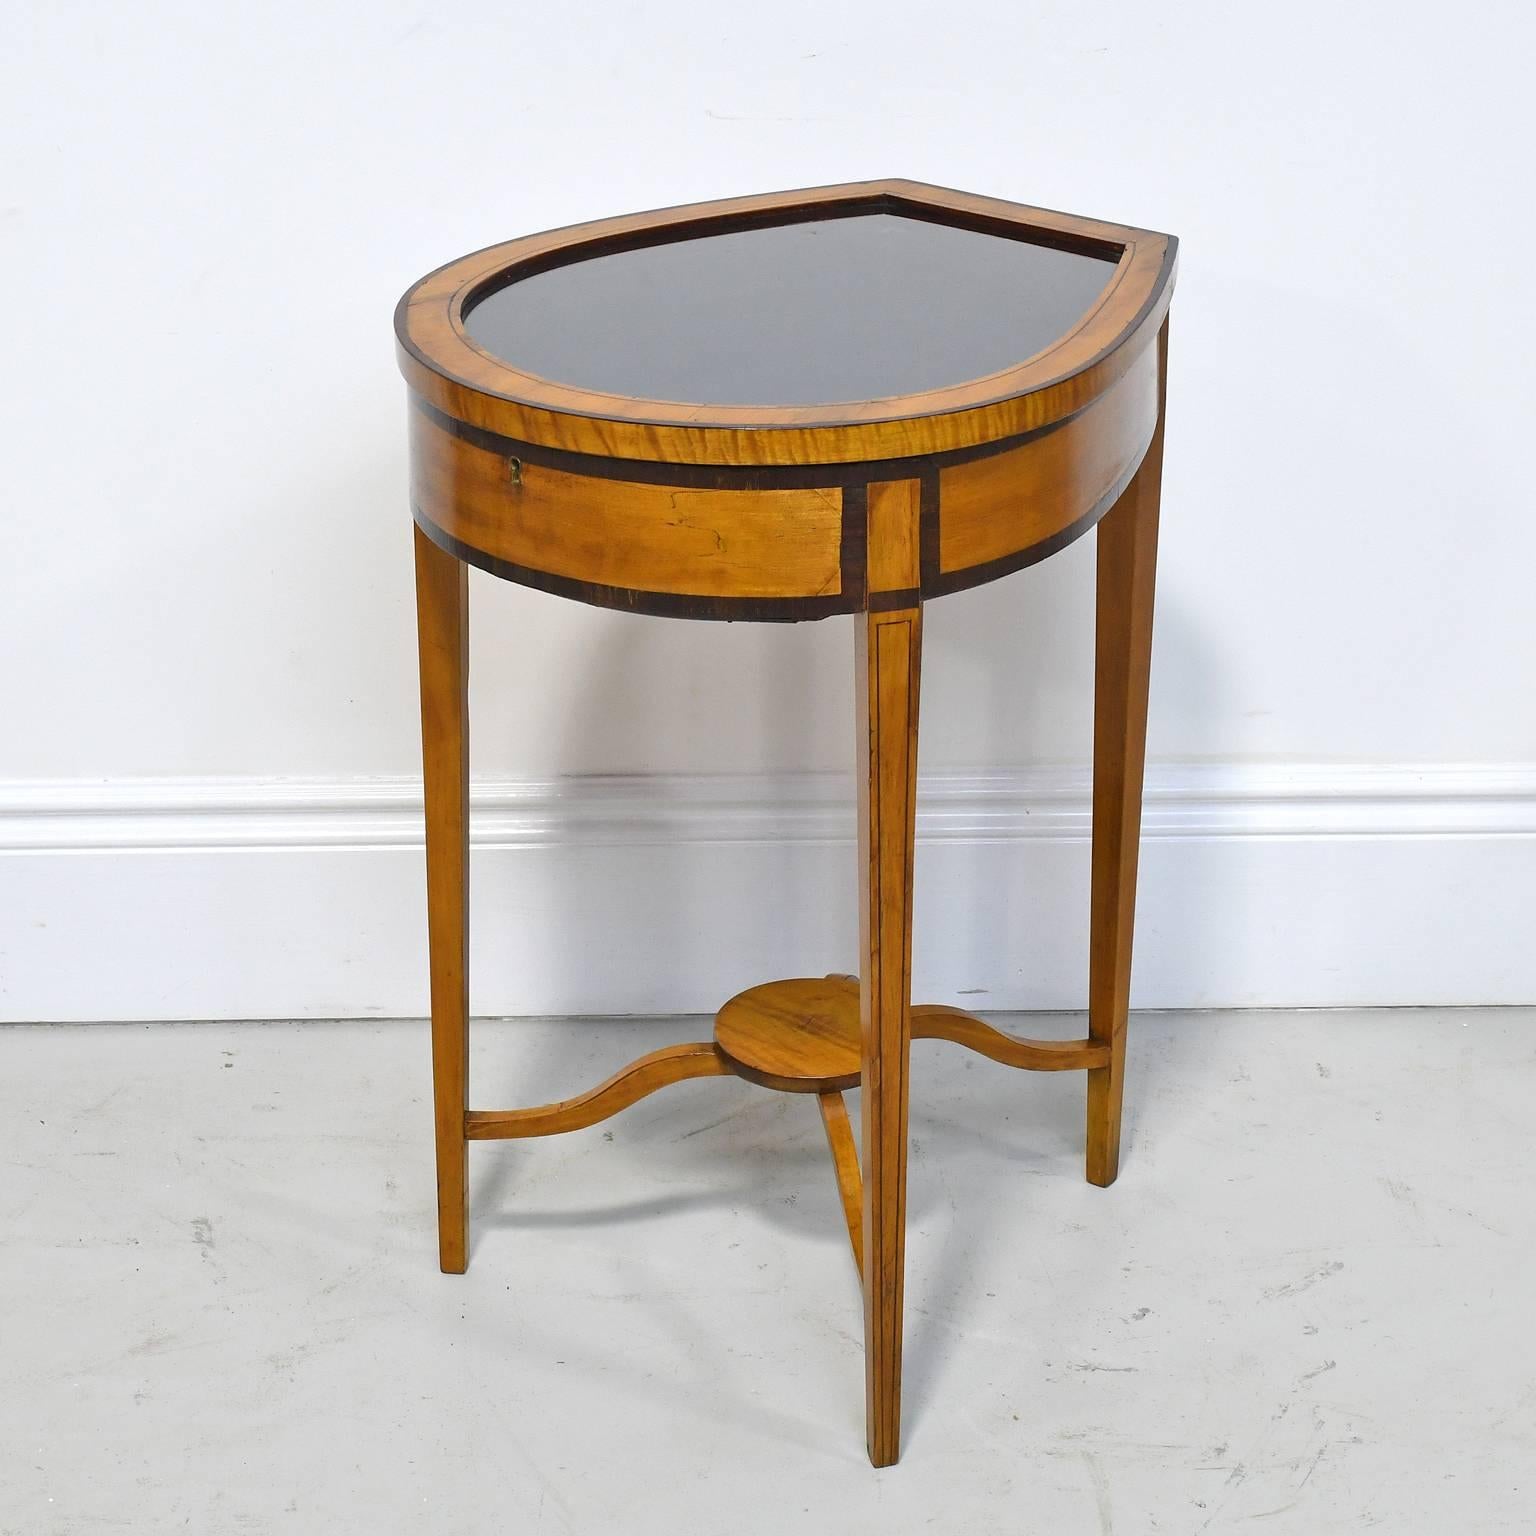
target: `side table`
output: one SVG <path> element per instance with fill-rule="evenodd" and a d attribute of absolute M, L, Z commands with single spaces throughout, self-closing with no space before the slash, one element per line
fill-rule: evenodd
<path fill-rule="evenodd" d="M 399 362 L 408 385 L 425 780 L 433 1065 L 441 1269 L 466 1266 L 468 1141 L 546 1135 L 592 1125 L 673 1081 L 722 1074 L 818 1098 L 864 1293 L 868 1453 L 878 1467 L 898 1459 L 910 1039 L 945 1038 L 1016 1068 L 1087 1071 L 1087 1179 L 1108 1186 L 1118 1166 L 1161 474 L 1167 330 L 1177 248 L 1173 237 L 913 183 L 880 181 L 710 203 L 602 221 L 511 241 L 450 263 L 411 287 L 395 312 Z M 579 1097 L 530 1109 L 470 1109 L 467 1067 L 468 664 L 467 566 L 595 605 L 694 619 L 798 621 L 853 613 L 858 692 L 860 932 L 858 975 L 768 981 L 725 1002 L 710 1040 L 655 1050 Z M 917 727 L 923 604 L 1043 559 L 1098 525 L 1088 1037 L 1072 1041 L 1020 1039 L 952 1006 L 911 1006 L 910 974 Z M 861 1087 L 861 1147 L 856 1143 L 842 1093 Z"/>

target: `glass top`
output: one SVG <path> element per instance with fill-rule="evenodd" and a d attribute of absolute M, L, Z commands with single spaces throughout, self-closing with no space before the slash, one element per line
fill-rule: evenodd
<path fill-rule="evenodd" d="M 527 372 L 569 386 L 657 400 L 724 405 L 800 406 L 869 400 L 954 386 L 1017 365 L 1070 331 L 1108 285 L 1114 261 L 894 214 L 875 213 L 707 235 L 580 260 L 515 281 L 472 305 L 463 323 L 478 346 Z"/>

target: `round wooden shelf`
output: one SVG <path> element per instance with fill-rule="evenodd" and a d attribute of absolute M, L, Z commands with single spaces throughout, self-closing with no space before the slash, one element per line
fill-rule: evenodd
<path fill-rule="evenodd" d="M 733 997 L 717 1012 L 714 1042 L 740 1076 L 766 1087 L 783 1091 L 824 1093 L 858 1087 L 861 1069 L 858 981 L 844 976 L 779 980 L 754 987 Z"/>

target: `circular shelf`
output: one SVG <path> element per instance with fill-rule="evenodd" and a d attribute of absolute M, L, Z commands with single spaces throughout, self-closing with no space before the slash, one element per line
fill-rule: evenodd
<path fill-rule="evenodd" d="M 740 1076 L 763 1086 L 787 1092 L 833 1092 L 859 1086 L 861 1066 L 858 981 L 847 976 L 777 980 L 742 992 L 725 1003 L 715 1018 L 715 1043 Z"/>

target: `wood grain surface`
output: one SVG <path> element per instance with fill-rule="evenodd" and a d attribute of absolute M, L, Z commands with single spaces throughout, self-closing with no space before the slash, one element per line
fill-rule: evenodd
<path fill-rule="evenodd" d="M 507 579 L 606 607 L 700 619 L 798 620 L 901 606 L 999 578 L 1086 533 L 1122 491 L 1149 442 L 1157 413 L 1156 333 L 1172 295 L 1176 243 L 1168 236 L 907 182 L 884 181 L 777 194 L 635 215 L 519 239 L 449 264 L 411 288 L 396 312 L 401 364 L 411 392 L 412 504 L 418 523 L 443 550 Z M 894 213 L 1092 254 L 1115 262 L 1103 294 L 1055 342 L 1011 368 L 948 389 L 817 407 L 716 407 L 592 393 L 531 376 L 475 346 L 463 328 L 464 307 L 486 291 L 548 267 L 643 245 L 759 226 L 877 212 Z"/>
<path fill-rule="evenodd" d="M 468 608 L 466 567 L 434 545 L 419 529 L 415 530 L 416 583 L 426 818 L 426 845 L 432 1057 L 440 1262 L 443 1272 L 463 1273 L 467 1266 L 467 1151 L 464 1122 L 468 1085 Z"/>
<path fill-rule="evenodd" d="M 860 1083 L 861 1065 L 857 983 L 838 977 L 784 979 L 752 988 L 729 1000 L 716 1015 L 715 1043 L 742 1076 L 763 1086 L 791 1092 L 828 1092 L 854 1087 Z"/>
<path fill-rule="evenodd" d="M 859 829 L 862 1079 L 861 1099 L 867 1447 L 874 1466 L 892 1465 L 899 1457 L 901 1400 L 910 1020 L 911 949 L 918 715 L 922 614 L 917 607 L 871 613 L 856 626 L 856 678 L 861 761 Z"/>
<path fill-rule="evenodd" d="M 821 1092 L 818 1099 L 856 1268 L 862 1280 L 863 1272 L 862 1180 L 856 1143 L 843 1096 L 840 1092 Z"/>
<path fill-rule="evenodd" d="M 590 1091 L 556 1103 L 523 1109 L 494 1111 L 470 1111 L 465 1118 L 466 1133 L 469 1140 L 505 1139 L 548 1135 L 585 1128 L 610 1117 L 669 1084 L 698 1077 L 729 1075 L 735 1070 L 711 1041 L 667 1046 L 629 1063 Z"/>
<path fill-rule="evenodd" d="M 577 474 L 490 451 L 449 433 L 421 411 L 410 411 L 412 500 L 419 514 L 453 539 L 507 565 L 545 572 L 569 583 L 700 598 L 836 597 L 842 590 L 842 492 L 841 487 L 721 491 Z"/>
<path fill-rule="evenodd" d="M 1089 1037 L 1109 1047 L 1109 1063 L 1088 1072 L 1086 1177 L 1095 1185 L 1109 1185 L 1118 1174 L 1150 669 L 1163 444 L 1163 397 L 1166 375 L 1167 323 L 1158 340 L 1159 414 L 1152 443 L 1128 489 L 1099 526 L 1097 558 L 1095 711 L 1094 718 L 1089 993 Z"/>
<path fill-rule="evenodd" d="M 961 449 L 1038 428 L 1073 414 L 1111 384 L 1134 352 L 1122 355 L 1125 344 L 1152 337 L 1165 312 L 1175 268 L 1176 241 L 1165 235 L 908 181 L 886 180 L 747 197 L 620 217 L 516 239 L 449 263 L 411 287 L 396 309 L 399 366 L 413 390 L 453 417 L 526 441 L 613 457 L 677 463 L 740 465 L 847 463 Z M 1098 304 L 1068 335 L 1010 369 L 951 388 L 887 399 L 804 407 L 729 407 L 639 399 L 566 386 L 517 369 L 477 347 L 463 327 L 463 310 L 483 293 L 533 271 L 634 246 L 772 224 L 874 212 L 893 212 L 1082 251 L 1117 263 Z"/>

